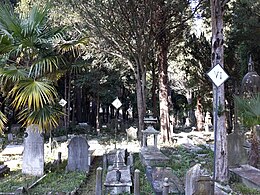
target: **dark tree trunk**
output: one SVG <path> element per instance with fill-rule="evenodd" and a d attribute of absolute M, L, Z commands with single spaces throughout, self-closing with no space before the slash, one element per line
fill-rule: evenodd
<path fill-rule="evenodd" d="M 157 80 L 158 82 L 156 71 L 155 63 L 153 63 L 152 66 L 152 90 L 151 88 L 152 92 L 152 100 L 153 110 L 153 114 L 154 116 L 158 116 L 157 107 L 157 101 L 158 103 L 156 91 L 157 87 Z"/>
<path fill-rule="evenodd" d="M 169 116 L 168 95 L 168 64 L 167 57 L 169 49 L 169 32 L 166 27 L 165 29 L 167 16 L 166 16 L 164 11 L 163 10 L 164 5 L 164 1 L 160 1 L 159 3 L 158 1 L 157 18 L 156 25 L 160 30 L 160 32 L 157 37 L 156 41 L 158 50 L 159 76 L 159 91 L 160 113 L 160 130 L 162 134 L 162 140 L 165 144 L 165 142 L 169 142 L 171 141 L 170 137 L 171 137 L 170 129 Z"/>

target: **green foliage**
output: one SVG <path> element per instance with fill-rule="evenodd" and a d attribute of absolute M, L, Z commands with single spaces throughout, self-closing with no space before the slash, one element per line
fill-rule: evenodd
<path fill-rule="evenodd" d="M 26 187 L 30 186 L 33 182 L 37 180 L 37 177 L 31 176 L 26 176 L 24 175 L 19 171 L 16 172 L 12 172 L 9 174 L 7 174 L 4 176 L 5 177 L 0 179 L 0 192 L 9 192 L 9 193 L 13 192 L 18 188 L 22 186 Z"/>
<path fill-rule="evenodd" d="M 62 171 L 64 172 L 51 172 L 35 187 L 30 190 L 30 193 L 33 194 L 44 194 L 48 192 L 63 192 L 67 193 L 73 191 L 74 189 L 79 187 L 82 182 L 83 184 L 83 182 L 86 177 L 85 173 L 75 172 L 71 172 L 65 173 L 65 170 Z"/>
<path fill-rule="evenodd" d="M 260 59 L 260 54 L 259 56 L 260 47 L 259 30 L 260 26 L 259 22 L 260 16 L 259 12 L 260 8 L 259 1 L 257 0 L 237 0 L 230 3 L 231 7 L 231 11 L 229 14 L 231 15 L 230 20 L 229 32 L 227 34 L 227 42 L 226 42 L 228 46 L 226 51 L 228 55 L 227 62 L 230 68 L 228 69 L 229 73 L 234 72 L 233 76 L 241 78 L 246 74 L 249 54 L 252 54 L 253 60 L 255 63 L 255 68 L 258 73 L 260 72 L 260 65 L 259 67 Z M 238 72 L 238 74 L 235 73 Z"/>
<path fill-rule="evenodd" d="M 248 98 L 243 98 L 238 96 L 234 96 L 235 101 L 238 109 L 238 114 L 240 117 L 243 124 L 244 125 L 250 127 L 256 126 L 256 125 L 260 124 L 260 93 L 257 94 L 252 96 Z"/>
<path fill-rule="evenodd" d="M 9 2 L 0 4 L 0 48 L 4 48 L 0 50 L 0 57 L 2 65 L 0 71 L 0 79 L 2 87 L 3 96 L 7 96 L 5 102 L 13 102 L 9 105 L 4 106 L 13 106 L 18 112 L 20 119 L 24 126 L 34 123 L 39 125 L 40 129 L 48 130 L 58 125 L 59 116 L 61 112 L 58 112 L 54 105 L 57 100 L 57 93 L 53 83 L 50 79 L 50 75 L 57 70 L 60 63 L 60 57 L 55 48 L 55 44 L 61 39 L 62 33 L 62 28 L 52 28 L 48 23 L 48 13 L 50 4 L 48 2 L 44 7 L 35 6 L 26 13 L 15 13 Z M 0 127 L 4 128 L 1 124 Z"/>
<path fill-rule="evenodd" d="M 235 190 L 237 195 L 238 193 L 241 194 L 253 195 L 260 194 L 260 191 L 256 189 L 250 188 L 241 183 L 235 183 L 231 186 L 234 188 L 234 192 Z"/>
<path fill-rule="evenodd" d="M 204 168 L 210 173 L 213 171 L 213 157 L 214 155 L 211 149 L 204 146 L 200 146 L 201 150 L 199 150 L 196 152 L 192 152 L 181 146 L 179 146 L 175 148 L 161 148 L 162 152 L 171 159 L 169 165 L 166 165 L 170 167 L 171 167 L 176 174 L 180 179 L 184 181 L 186 173 L 191 167 L 197 163 L 201 163 Z M 201 154 L 206 155 L 203 159 L 198 156 Z"/>

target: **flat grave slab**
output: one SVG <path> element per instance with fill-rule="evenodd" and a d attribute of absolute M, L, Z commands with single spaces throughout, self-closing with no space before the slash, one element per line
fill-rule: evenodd
<path fill-rule="evenodd" d="M 230 177 L 234 177 L 239 181 L 243 183 L 247 186 L 251 188 L 253 188 L 260 189 L 260 170 L 256 168 L 246 164 L 247 165 L 240 165 L 240 167 L 234 168 L 230 168 L 229 171 L 230 171 L 232 176 Z"/>
<path fill-rule="evenodd" d="M 143 164 L 143 165 L 148 166 L 153 166 L 166 164 L 171 160 L 161 152 L 158 148 L 154 147 L 143 147 L 141 150 L 140 154 L 141 156 L 141 160 Z"/>
<path fill-rule="evenodd" d="M 104 185 L 106 189 L 106 194 L 117 194 L 130 193 L 130 189 L 132 185 L 131 177 L 130 168 L 129 166 L 125 166 L 120 168 L 121 176 L 120 181 L 117 181 L 117 176 L 116 171 L 119 169 L 110 169 L 110 171 L 108 171 Z"/>
<path fill-rule="evenodd" d="M 5 155 L 22 155 L 24 150 L 24 146 L 22 145 L 7 145 L 5 149 L 3 150 L 1 154 L 4 156 Z"/>

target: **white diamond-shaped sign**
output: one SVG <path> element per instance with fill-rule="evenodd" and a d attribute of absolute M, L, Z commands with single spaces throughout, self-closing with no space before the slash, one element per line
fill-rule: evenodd
<path fill-rule="evenodd" d="M 112 103 L 113 106 L 117 109 L 122 106 L 122 103 L 121 102 L 117 97 Z"/>
<path fill-rule="evenodd" d="M 67 103 L 67 101 L 63 99 L 62 98 L 59 102 L 59 103 L 63 108 Z"/>
<path fill-rule="evenodd" d="M 216 86 L 218 87 L 226 81 L 229 77 L 228 75 L 224 70 L 220 64 L 218 64 L 212 68 L 207 74 Z"/>

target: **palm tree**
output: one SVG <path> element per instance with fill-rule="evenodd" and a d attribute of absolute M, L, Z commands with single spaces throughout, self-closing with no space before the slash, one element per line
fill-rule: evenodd
<path fill-rule="evenodd" d="M 238 110 L 238 114 L 241 120 L 242 124 L 251 129 L 251 149 L 249 155 L 249 163 L 256 168 L 259 160 L 259 154 L 258 145 L 259 147 L 258 139 L 256 131 L 256 126 L 260 124 L 260 93 L 257 94 L 253 95 L 248 98 L 243 98 L 238 96 L 234 96 L 235 102 L 237 106 Z"/>
<path fill-rule="evenodd" d="M 24 15 L 15 13 L 10 3 L 6 2 L 0 4 L 0 81 L 2 88 L 2 93 L 6 94 L 5 98 L 10 99 L 10 105 L 14 108 L 17 113 L 17 119 L 22 125 L 26 127 L 33 124 L 37 124 L 40 130 L 50 130 L 58 125 L 59 118 L 62 112 L 57 104 L 58 94 L 55 87 L 55 73 L 58 69 L 58 65 L 62 63 L 62 59 L 55 48 L 62 37 L 62 30 L 57 28 L 52 28 L 47 19 L 50 4 L 48 3 L 45 7 L 41 8 L 36 6 L 31 9 L 28 14 Z M 6 121 L 6 117 L 2 117 L 4 113 L 0 113 L 0 130 L 2 130 Z"/>

